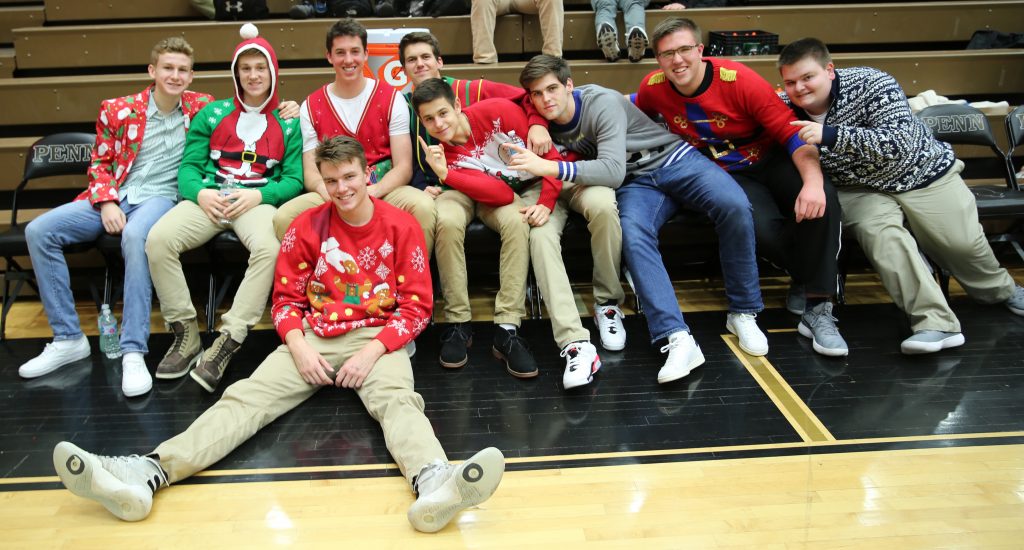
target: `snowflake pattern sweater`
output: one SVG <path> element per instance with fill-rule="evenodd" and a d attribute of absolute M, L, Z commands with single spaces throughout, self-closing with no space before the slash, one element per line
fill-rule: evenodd
<path fill-rule="evenodd" d="M 433 302 L 431 277 L 425 254 L 425 242 L 419 225 L 411 215 L 378 199 L 373 198 L 374 212 L 370 222 L 360 227 L 350 226 L 342 220 L 331 202 L 303 212 L 291 225 L 283 238 L 276 266 L 272 303 L 272 320 L 282 341 L 290 330 L 302 330 L 304 320 L 319 337 L 334 337 L 362 327 L 385 327 L 376 337 L 390 352 L 401 348 L 418 335 L 429 323 Z"/>
<path fill-rule="evenodd" d="M 924 187 L 943 176 L 956 160 L 951 146 L 934 138 L 929 128 L 911 112 L 906 96 L 897 81 L 888 73 L 868 67 L 837 69 L 832 85 L 831 103 L 824 122 L 820 158 L 822 167 L 836 186 L 865 186 L 886 192 L 897 193 Z M 805 111 L 794 106 L 794 110 L 800 119 L 811 120 Z"/>

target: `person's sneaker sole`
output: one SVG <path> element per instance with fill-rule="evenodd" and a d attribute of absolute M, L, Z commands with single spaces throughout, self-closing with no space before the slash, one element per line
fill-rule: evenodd
<path fill-rule="evenodd" d="M 200 371 L 198 369 L 194 369 L 188 372 L 193 380 L 199 384 L 205 390 L 210 393 L 214 393 L 216 389 L 217 385 L 219 385 L 220 380 L 218 379 L 216 383 L 212 385 L 207 381 L 203 378 L 201 374 L 196 374 Z"/>
<path fill-rule="evenodd" d="M 439 362 L 441 366 L 445 368 L 452 369 L 460 368 L 464 366 L 468 363 L 468 350 L 471 346 L 473 341 L 471 336 L 467 341 L 466 345 L 467 353 L 465 357 L 461 361 L 453 363 L 447 362 L 439 358 Z"/>
<path fill-rule="evenodd" d="M 430 533 L 436 532 L 444 528 L 458 512 L 486 501 L 494 492 L 500 483 L 504 470 L 504 457 L 498 449 L 490 447 L 480 451 L 455 469 L 450 479 L 428 496 L 432 499 L 420 498 L 410 507 L 407 516 L 410 522 L 418 531 Z"/>
<path fill-rule="evenodd" d="M 1008 304 L 1006 304 L 1007 309 L 1008 309 L 1013 313 L 1019 316 L 1024 316 L 1024 309 L 1017 308 L 1013 307 Z"/>
<path fill-rule="evenodd" d="M 99 502 L 112 514 L 125 521 L 140 521 L 148 516 L 152 506 L 152 494 L 149 489 L 127 485 L 116 478 L 100 466 L 95 458 L 70 442 L 61 442 L 55 447 L 53 455 L 53 465 L 64 486 L 75 495 Z"/>
<path fill-rule="evenodd" d="M 606 60 L 610 62 L 614 62 L 618 60 L 620 53 L 616 32 L 609 27 L 602 27 L 597 38 L 598 44 Z"/>
<path fill-rule="evenodd" d="M 154 375 L 155 378 L 165 380 L 169 380 L 178 379 L 188 374 L 197 364 L 201 358 L 204 351 L 201 347 L 195 357 L 190 360 L 185 369 L 175 372 L 161 372 L 157 371 Z"/>
<path fill-rule="evenodd" d="M 634 63 L 642 61 L 646 53 L 648 45 L 648 38 L 638 31 L 630 32 L 630 35 L 627 39 L 628 56 L 629 61 Z"/>
<path fill-rule="evenodd" d="M 505 363 L 506 371 L 513 376 L 517 378 L 527 379 L 538 376 L 540 370 L 536 370 L 526 373 L 517 372 L 510 368 L 508 358 L 499 350 L 495 347 L 492 346 L 492 353 L 495 358 L 504 362 Z"/>
<path fill-rule="evenodd" d="M 965 339 L 962 333 L 958 333 L 936 342 L 910 342 L 909 345 L 905 341 L 901 343 L 901 353 L 908 355 L 912 355 L 934 353 L 946 349 L 960 346 L 965 343 Z"/>
<path fill-rule="evenodd" d="M 757 357 L 764 356 L 768 353 L 769 349 L 767 345 L 763 348 L 756 349 L 750 348 L 744 345 L 743 340 L 739 338 L 739 334 L 735 329 L 732 323 L 727 319 L 726 327 L 729 332 L 737 337 L 737 343 L 742 350 L 749 355 Z"/>
<path fill-rule="evenodd" d="M 679 373 L 664 377 L 659 374 L 657 381 L 659 384 L 663 384 L 675 381 L 683 378 L 689 375 L 694 370 L 705 363 L 705 358 L 698 346 L 697 350 L 697 354 L 690 362 L 684 370 Z"/>
<path fill-rule="evenodd" d="M 822 355 L 833 357 L 838 357 L 847 356 L 849 352 L 848 348 L 827 348 L 821 345 L 814 339 L 813 332 L 801 321 L 798 325 L 798 330 L 799 334 L 812 340 L 812 347 L 814 351 Z"/>

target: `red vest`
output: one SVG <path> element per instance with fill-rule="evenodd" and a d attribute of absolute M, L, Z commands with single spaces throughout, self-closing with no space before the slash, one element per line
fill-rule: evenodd
<path fill-rule="evenodd" d="M 391 156 L 389 126 L 393 104 L 398 92 L 389 85 L 378 80 L 374 80 L 374 88 L 371 92 L 370 99 L 365 106 L 355 131 L 346 128 L 331 102 L 327 84 L 307 97 L 307 106 L 309 118 L 320 142 L 330 137 L 341 135 L 353 137 L 363 145 L 368 165 L 372 166 L 383 160 L 389 160 Z"/>

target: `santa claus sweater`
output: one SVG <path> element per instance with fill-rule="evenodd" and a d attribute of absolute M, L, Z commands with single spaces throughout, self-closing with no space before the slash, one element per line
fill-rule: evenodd
<path fill-rule="evenodd" d="M 368 224 L 357 227 L 349 225 L 340 218 L 332 201 L 306 211 L 296 218 L 283 237 L 276 265 L 272 304 L 272 320 L 281 339 L 290 331 L 303 328 L 304 320 L 319 337 L 334 337 L 363 327 L 384 327 L 376 337 L 390 352 L 399 349 L 413 339 L 428 325 L 433 306 L 432 287 L 422 230 L 412 215 L 372 197 L 374 212 Z"/>
<path fill-rule="evenodd" d="M 524 148 L 529 126 L 526 114 L 520 106 L 507 99 L 487 99 L 461 110 L 468 119 L 471 131 L 470 139 L 460 145 L 443 144 L 449 171 L 444 184 L 464 193 L 476 201 L 491 206 L 502 206 L 513 202 L 513 192 L 521 192 L 534 184 L 537 178 L 527 173 L 508 169 L 507 164 L 513 152 L 500 145 L 504 143 L 512 143 Z M 555 178 L 546 177 L 541 179 L 542 190 L 537 202 L 553 211 L 563 183 Z M 550 160 L 560 161 L 562 156 L 552 147 L 543 157 Z"/>
<path fill-rule="evenodd" d="M 179 190 L 183 198 L 196 202 L 200 190 L 207 189 L 218 189 L 220 182 L 230 173 L 238 185 L 259 190 L 262 195 L 262 203 L 277 206 L 297 196 L 303 191 L 302 152 L 302 140 L 298 118 L 282 120 L 276 109 L 270 114 L 248 113 L 238 109 L 232 100 L 221 100 L 210 103 L 194 117 L 187 137 L 184 154 L 178 176 Z"/>

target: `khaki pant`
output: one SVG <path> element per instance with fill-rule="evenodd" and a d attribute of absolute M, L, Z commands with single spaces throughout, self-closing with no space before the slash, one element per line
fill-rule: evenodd
<path fill-rule="evenodd" d="M 542 53 L 561 58 L 564 12 L 562 0 L 473 0 L 471 10 L 471 29 L 473 41 L 473 58 L 475 63 L 496 63 L 498 59 L 494 43 L 494 36 L 496 17 L 512 13 L 535 14 L 539 16 L 541 33 L 543 38 Z"/>
<path fill-rule="evenodd" d="M 494 324 L 508 323 L 519 327 L 522 318 L 526 316 L 525 299 L 525 289 L 529 266 L 529 239 L 530 227 L 522 219 L 519 209 L 526 206 L 518 196 L 512 204 L 496 208 L 477 203 L 466 195 L 456 190 L 445 190 L 435 201 L 437 220 L 435 240 L 436 246 L 435 254 L 444 300 L 445 319 L 449 322 L 469 322 L 471 317 L 464 242 L 467 225 L 473 220 L 474 216 L 479 217 L 484 224 L 501 235 L 501 246 L 499 272 L 499 289 L 495 297 Z"/>
<path fill-rule="evenodd" d="M 259 204 L 232 221 L 231 227 L 214 224 L 196 203 L 184 200 L 164 215 L 151 229 L 146 244 L 146 249 L 154 288 L 159 299 L 162 315 L 167 323 L 180 322 L 196 318 L 196 312 L 192 302 L 180 260 L 180 254 L 204 244 L 222 231 L 233 230 L 250 254 L 246 271 L 228 311 L 222 315 L 220 330 L 228 332 L 233 340 L 240 343 L 246 338 L 249 329 L 260 321 L 268 301 L 272 286 L 274 270 L 280 244 L 273 232 L 271 223 L 276 209 L 271 205 Z"/>
<path fill-rule="evenodd" d="M 217 462 L 273 420 L 294 408 L 318 391 L 322 387 L 307 384 L 300 376 L 287 346 L 282 345 L 269 355 L 248 378 L 231 385 L 218 402 L 206 411 L 182 433 L 160 444 L 154 451 L 173 484 Z M 447 460 L 444 452 L 424 414 L 424 400 L 414 389 L 413 371 L 405 348 L 380 357 L 356 393 L 372 417 L 381 424 L 388 449 L 410 484 L 424 466 L 435 460 Z M 305 338 L 336 370 L 350 357 L 368 343 L 382 328 L 362 328 L 334 338 L 320 338 L 307 328 Z M 327 391 L 351 391 L 330 387 Z"/>
<path fill-rule="evenodd" d="M 998 303 L 1009 299 L 1015 288 L 1015 281 L 998 263 L 979 223 L 975 199 L 959 175 L 964 164 L 959 160 L 944 176 L 924 188 L 901 193 L 886 193 L 864 188 L 838 188 L 844 227 L 853 232 L 895 303 L 909 316 L 912 330 L 962 331 L 960 325 L 918 250 L 918 246 L 933 260 L 955 277 L 973 299 L 986 303 Z"/>
<path fill-rule="evenodd" d="M 433 199 L 423 191 L 407 185 L 403 185 L 395 189 L 383 198 L 384 201 L 413 215 L 423 230 L 426 243 L 426 250 L 428 259 L 432 251 L 436 217 Z M 280 241 L 294 219 L 305 210 L 324 204 L 323 198 L 317 192 L 308 192 L 280 206 L 273 220 L 273 229 Z"/>
<path fill-rule="evenodd" d="M 561 237 L 568 215 L 567 207 L 585 216 L 591 236 L 591 247 L 594 258 L 593 284 L 595 301 L 601 303 L 614 301 L 619 304 L 625 296 L 620 281 L 621 250 L 622 236 L 614 190 L 608 187 L 575 185 L 565 182 L 559 198 L 547 224 L 530 230 L 530 253 L 534 271 L 551 321 L 556 342 L 560 348 L 573 341 L 589 339 L 589 332 L 583 328 L 561 254 Z M 524 191 L 521 198 L 527 205 L 536 204 L 542 187 L 538 184 Z"/>

